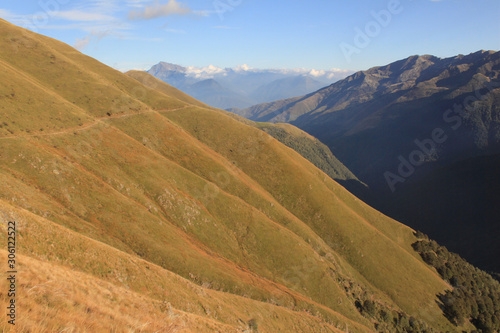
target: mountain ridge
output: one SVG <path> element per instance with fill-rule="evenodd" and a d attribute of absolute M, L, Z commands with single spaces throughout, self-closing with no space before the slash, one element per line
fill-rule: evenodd
<path fill-rule="evenodd" d="M 255 121 L 288 122 L 311 134 L 327 145 L 338 159 L 364 183 L 368 185 L 372 192 L 371 198 L 364 192 L 354 192 L 375 207 L 411 226 L 420 228 L 458 253 L 470 253 L 465 257 L 475 263 L 485 264 L 483 257 L 486 249 L 471 255 L 470 248 L 481 249 L 485 242 L 478 236 L 470 246 L 462 247 L 446 237 L 447 231 L 433 232 L 435 225 L 452 225 L 446 220 L 454 217 L 452 205 L 446 205 L 447 215 L 427 216 L 428 224 L 424 226 L 415 217 L 420 215 L 421 206 L 415 204 L 403 214 L 399 207 L 402 202 L 397 198 L 400 191 L 405 192 L 405 198 L 411 202 L 411 198 L 404 190 L 410 186 L 417 188 L 420 182 L 437 170 L 467 159 L 500 153 L 500 52 L 482 50 L 474 53 L 442 59 L 430 55 L 412 56 L 385 66 L 380 66 L 356 73 L 345 79 L 306 96 L 259 105 L 243 110 L 231 110 Z M 500 270 L 494 259 L 500 252 L 500 248 L 494 247 L 490 253 L 489 263 L 481 267 L 493 271 Z M 497 218 L 493 215 L 481 217 L 481 222 L 496 226 Z M 468 204 L 470 212 L 480 203 L 472 197 Z M 439 194 L 430 195 L 430 199 L 440 203 Z M 465 226 L 466 222 L 462 216 L 459 223 Z M 467 234 L 465 227 L 461 232 L 465 238 Z M 487 240 L 491 233 L 483 233 Z M 468 222 L 474 224 L 474 218 Z"/>
<path fill-rule="evenodd" d="M 234 68 L 221 68 L 211 65 L 203 68 L 191 67 L 184 67 L 164 62 L 160 62 L 147 71 L 154 76 L 171 85 L 212 106 L 224 109 L 233 107 L 242 108 L 258 103 L 272 101 L 284 97 L 289 97 L 295 94 L 304 94 L 315 90 L 344 77 L 352 71 L 336 70 L 338 69 L 326 70 L 288 69 L 255 69 L 245 65 Z M 198 83 L 206 80 L 215 80 L 220 86 L 224 88 L 222 93 L 220 88 L 210 90 L 210 96 L 206 95 L 208 90 L 196 88 Z"/>
<path fill-rule="evenodd" d="M 18 318 L 26 330 L 48 331 L 73 329 L 138 330 L 151 331 L 169 325 L 185 331 L 290 331 L 369 332 L 374 330 L 451 331 L 473 329 L 471 322 L 456 326 L 444 317 L 436 296 L 452 287 L 411 247 L 418 239 L 413 230 L 367 206 L 307 160 L 257 127 L 227 112 L 191 103 L 190 97 L 144 73 L 130 72 L 126 75 L 108 67 L 62 43 L 0 21 L 0 75 L 9 85 L 0 85 L 0 111 L 2 116 L 0 164 L 0 224 L 4 232 L 9 221 L 17 222 L 20 271 L 27 278 L 20 281 L 19 314 L 31 314 Z M 93 314 L 104 320 L 86 325 L 76 319 Z M 7 330 L 6 316 L 2 316 L 0 325 Z M 1 233 L 0 238 L 6 249 L 6 232 Z M 93 301 L 92 287 L 101 302 Z M 0 298 L 8 302 L 7 293 L 0 293 Z M 54 276 L 45 275 L 54 267 Z M 141 300 L 143 308 L 134 307 Z M 0 250 L 4 259 L 8 251 Z"/>

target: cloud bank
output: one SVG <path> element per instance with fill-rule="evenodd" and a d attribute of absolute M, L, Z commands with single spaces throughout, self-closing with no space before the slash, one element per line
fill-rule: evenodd
<path fill-rule="evenodd" d="M 133 10 L 129 12 L 129 19 L 134 20 L 147 20 L 161 17 L 165 17 L 175 15 L 183 15 L 192 14 L 193 12 L 190 8 L 182 4 L 176 0 L 170 0 L 165 4 L 160 4 L 159 1 L 155 1 L 152 5 L 144 6 L 144 8 L 137 10 Z"/>

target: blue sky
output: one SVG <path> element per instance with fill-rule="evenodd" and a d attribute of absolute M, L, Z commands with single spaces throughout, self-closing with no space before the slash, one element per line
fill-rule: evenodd
<path fill-rule="evenodd" d="M 301 68 L 328 69 L 335 68 L 360 70 L 384 64 L 416 54 L 431 54 L 441 57 L 472 53 L 481 49 L 500 50 L 500 1 L 494 0 L 269 0 L 65 0 L 26 0 L 0 2 L 0 17 L 75 46 L 81 51 L 117 69 L 146 69 L 161 60 L 186 66 L 205 66 L 232 67 L 244 64 L 258 68 Z"/>

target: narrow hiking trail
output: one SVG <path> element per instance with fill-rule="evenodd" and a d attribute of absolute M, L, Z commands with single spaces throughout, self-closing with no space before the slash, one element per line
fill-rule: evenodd
<path fill-rule="evenodd" d="M 24 135 L 11 135 L 0 137 L 0 140 L 22 138 L 27 138 L 48 136 L 64 134 L 71 132 L 82 131 L 101 123 L 105 123 L 106 120 L 111 119 L 115 119 L 129 117 L 143 114 L 156 113 L 168 111 L 177 111 L 191 107 L 191 105 L 186 105 L 179 108 L 172 109 L 150 110 L 140 112 L 114 115 L 103 117 L 94 118 L 94 121 L 83 125 L 82 126 L 67 128 L 63 130 L 51 132 L 44 133 L 40 133 Z"/>

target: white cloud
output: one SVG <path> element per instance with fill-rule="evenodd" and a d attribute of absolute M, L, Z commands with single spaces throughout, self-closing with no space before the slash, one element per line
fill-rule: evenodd
<path fill-rule="evenodd" d="M 78 50 L 80 50 L 80 51 L 87 47 L 91 40 L 92 35 L 88 35 L 83 38 L 77 39 L 74 44 L 73 46 Z"/>
<path fill-rule="evenodd" d="M 71 21 L 83 22 L 102 21 L 107 21 L 114 20 L 114 17 L 102 13 L 94 12 L 88 12 L 77 10 L 70 10 L 68 11 L 61 11 L 53 12 L 51 16 L 58 18 Z"/>
<path fill-rule="evenodd" d="M 213 78 L 215 75 L 220 74 L 225 74 L 226 70 L 215 66 L 213 65 L 209 65 L 209 66 L 201 68 L 191 66 L 186 68 L 186 74 L 189 76 L 197 78 L 204 79 Z"/>
<path fill-rule="evenodd" d="M 323 70 L 317 70 L 313 69 L 309 71 L 309 75 L 313 76 L 314 77 L 318 77 L 323 76 L 325 75 L 325 71 Z"/>
<path fill-rule="evenodd" d="M 193 12 L 190 8 L 184 5 L 176 0 L 170 0 L 165 4 L 160 4 L 159 1 L 155 1 L 154 4 L 146 6 L 142 9 L 138 10 L 133 10 L 129 12 L 129 19 L 133 20 L 146 19 L 144 20 L 175 15 L 183 15 L 192 14 Z"/>
<path fill-rule="evenodd" d="M 105 12 L 109 13 L 114 12 L 120 9 L 121 5 L 120 0 L 86 0 L 88 1 L 84 1 L 79 5 L 83 8 L 91 8 L 93 7 L 95 11 L 100 12 Z"/>
<path fill-rule="evenodd" d="M 163 30 L 170 33 L 181 34 L 186 34 L 187 32 L 185 30 L 177 29 L 166 28 Z"/>
<path fill-rule="evenodd" d="M 133 36 L 121 36 L 118 38 L 125 40 L 145 41 L 150 42 L 164 42 L 164 39 L 162 38 L 154 37 L 148 38 Z"/>
<path fill-rule="evenodd" d="M 249 71 L 253 69 L 253 68 L 247 65 L 248 64 L 242 64 L 244 65 L 240 65 L 234 68 L 234 71 Z"/>
<path fill-rule="evenodd" d="M 198 16 L 206 17 L 210 16 L 210 11 L 206 10 L 197 10 L 199 11 L 195 11 L 192 13 Z"/>
<path fill-rule="evenodd" d="M 113 68 L 122 72 L 126 72 L 130 70 L 135 70 L 146 71 L 151 68 L 154 64 L 155 63 L 148 63 L 128 62 L 116 62 L 111 65 Z"/>
<path fill-rule="evenodd" d="M 74 47 L 79 50 L 83 50 L 92 40 L 99 41 L 103 38 L 107 36 L 112 34 L 112 32 L 110 31 L 92 31 L 91 33 L 84 37 L 76 40 L 74 44 Z"/>
<path fill-rule="evenodd" d="M 0 17 L 6 19 L 4 18 L 9 18 L 13 16 L 13 14 L 9 11 L 4 9 L 0 9 Z"/>
<path fill-rule="evenodd" d="M 118 30 L 130 29 L 130 26 L 125 22 L 120 20 L 114 16 L 119 8 L 115 0 L 89 0 L 84 5 L 76 3 L 74 7 L 67 10 L 56 10 L 40 11 L 29 14 L 18 15 L 6 10 L 0 9 L 0 16 L 8 19 L 13 23 L 27 28 L 37 32 L 41 29 L 55 29 L 80 30 L 89 33 L 93 31 Z"/>
<path fill-rule="evenodd" d="M 217 29 L 233 30 L 238 30 L 241 28 L 237 27 L 223 26 L 215 26 L 212 28 Z"/>
<path fill-rule="evenodd" d="M 149 2 L 151 1 L 149 0 L 126 0 L 126 5 L 129 7 L 138 8 L 142 8 L 144 3 Z"/>
<path fill-rule="evenodd" d="M 185 72 L 187 76 L 199 79 L 205 79 L 216 78 L 223 76 L 231 75 L 232 72 L 242 74 L 246 72 L 249 73 L 272 73 L 290 76 L 304 75 L 325 82 L 332 82 L 346 77 L 354 73 L 354 71 L 334 68 L 325 70 L 319 69 L 321 70 L 300 68 L 276 68 L 264 69 L 251 67 L 245 64 L 230 68 L 222 68 L 212 65 L 205 67 L 197 67 L 191 66 L 187 67 Z"/>
<path fill-rule="evenodd" d="M 77 30 L 85 33 L 84 37 L 76 39 L 72 45 L 81 51 L 91 43 L 98 42 L 103 38 L 109 36 L 118 39 L 142 39 L 130 32 L 132 28 L 130 22 L 119 18 L 118 14 L 123 10 L 123 0 L 78 0 L 56 9 L 48 11 L 40 11 L 29 14 L 16 14 L 4 9 L 0 9 L 0 17 L 5 18 L 13 23 L 27 28 L 37 32 L 41 30 Z M 124 0 L 127 2 L 138 4 L 142 2 L 151 0 Z"/>
<path fill-rule="evenodd" d="M 38 29 L 53 30 L 77 30 L 89 33 L 96 31 L 113 31 L 117 36 L 120 31 L 132 30 L 131 26 L 119 21 L 111 21 L 109 22 L 77 22 L 65 24 L 58 24 L 46 25 L 38 27 Z"/>
<path fill-rule="evenodd" d="M 18 15 L 13 13 L 8 10 L 2 9 L 0 9 L 0 18 L 7 20 L 12 23 L 23 27 L 30 26 L 31 22 L 35 16 L 33 15 Z"/>

